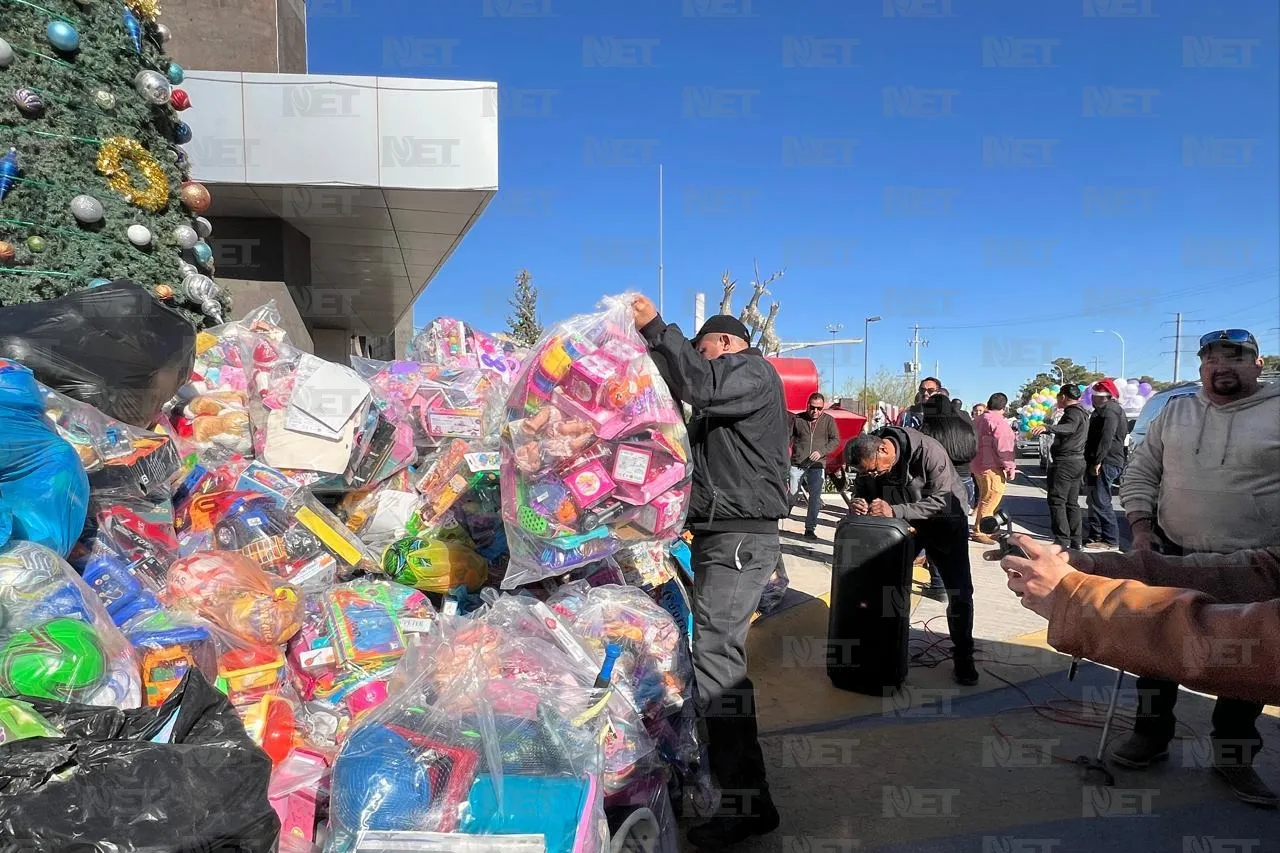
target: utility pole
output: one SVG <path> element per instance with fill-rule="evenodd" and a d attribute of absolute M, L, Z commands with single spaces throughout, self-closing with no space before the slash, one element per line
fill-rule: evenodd
<path fill-rule="evenodd" d="M 658 280 L 659 302 L 659 313 L 661 314 L 665 307 L 664 269 L 663 258 L 664 227 L 663 216 L 663 165 L 659 164 L 658 185 Z"/>
<path fill-rule="evenodd" d="M 1181 345 L 1182 323 L 1182 314 L 1179 312 L 1175 314 L 1175 323 L 1176 327 L 1175 334 L 1174 362 L 1173 369 L 1173 382 L 1178 384 L 1180 377 L 1180 361 Z"/>
<path fill-rule="evenodd" d="M 910 371 L 912 378 L 914 384 L 918 384 L 920 368 L 919 357 L 919 350 L 921 346 L 927 346 L 929 341 L 920 339 L 919 334 L 919 324 L 913 326 L 913 337 L 907 344 L 912 347 L 913 355 L 910 365 Z"/>
<path fill-rule="evenodd" d="M 935 367 L 934 376 L 938 378 L 941 382 L 940 360 L 935 360 Z"/>
<path fill-rule="evenodd" d="M 1096 356 L 1092 358 L 1093 366 L 1093 372 L 1099 374 L 1100 358 Z"/>
<path fill-rule="evenodd" d="M 834 343 L 837 334 L 843 329 L 843 323 L 834 323 L 826 325 L 826 329 L 832 336 L 832 366 L 831 389 L 831 396 L 828 402 L 835 402 L 837 391 L 836 380 L 837 358 L 837 351 Z"/>

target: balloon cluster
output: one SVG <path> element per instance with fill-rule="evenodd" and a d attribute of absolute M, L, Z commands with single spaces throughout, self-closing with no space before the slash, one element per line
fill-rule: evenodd
<path fill-rule="evenodd" d="M 1038 426 L 1046 426 L 1050 421 L 1050 415 L 1056 404 L 1056 398 L 1062 386 L 1055 384 L 1041 389 L 1030 397 L 1027 403 L 1018 409 L 1019 421 L 1018 427 L 1019 431 L 1025 433 Z M 1086 394 L 1087 388 L 1083 384 L 1078 386 Z"/>
<path fill-rule="evenodd" d="M 1131 379 L 1127 380 L 1116 380 L 1116 384 L 1119 394 L 1118 401 L 1128 416 L 1135 416 L 1140 412 L 1147 401 L 1154 395 L 1155 391 L 1150 383 Z M 1085 389 L 1082 395 L 1081 403 L 1088 408 L 1092 408 L 1093 385 Z"/>

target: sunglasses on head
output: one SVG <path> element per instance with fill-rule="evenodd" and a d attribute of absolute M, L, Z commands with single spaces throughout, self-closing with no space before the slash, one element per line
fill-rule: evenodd
<path fill-rule="evenodd" d="M 1257 345 L 1256 340 L 1249 330 L 1235 328 L 1237 329 L 1224 329 L 1211 332 L 1201 336 L 1199 344 L 1201 348 L 1218 342 L 1223 342 L 1241 345 L 1248 344 Z"/>

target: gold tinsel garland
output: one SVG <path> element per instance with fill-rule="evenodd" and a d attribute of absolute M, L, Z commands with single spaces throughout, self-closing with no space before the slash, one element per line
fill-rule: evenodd
<path fill-rule="evenodd" d="M 96 166 L 99 172 L 106 176 L 108 185 L 128 201 L 149 212 L 156 213 L 164 209 L 170 197 L 170 190 L 166 173 L 160 164 L 141 143 L 131 138 L 116 136 L 105 139 L 100 146 Z M 142 188 L 135 186 L 131 175 L 123 168 L 126 161 L 131 162 L 146 182 Z"/>
<path fill-rule="evenodd" d="M 124 0 L 125 4 L 139 17 L 148 21 L 154 21 L 160 14 L 160 10 L 158 0 Z"/>

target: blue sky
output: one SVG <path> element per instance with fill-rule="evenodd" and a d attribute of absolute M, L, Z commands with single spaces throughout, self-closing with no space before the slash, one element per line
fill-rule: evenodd
<path fill-rule="evenodd" d="M 783 340 L 822 340 L 827 323 L 843 322 L 842 337 L 861 337 L 865 316 L 883 316 L 871 331 L 870 368 L 903 369 L 913 323 L 921 325 L 921 365 L 967 402 L 1016 388 L 1053 356 L 1068 356 L 1116 375 L 1120 368 L 1120 341 L 1093 329 L 1114 329 L 1127 339 L 1127 374 L 1172 377 L 1174 311 L 1184 312 L 1184 375 L 1194 371 L 1195 336 L 1221 326 L 1253 327 L 1268 352 L 1280 352 L 1277 33 L 1280 9 L 1274 0 L 1048 0 L 1040 3 L 964 0 L 659 0 L 651 3 L 575 0 L 309 0 L 309 64 L 312 72 L 497 81 L 500 94 L 500 188 L 496 199 L 416 305 L 417 323 L 445 313 L 494 330 L 505 327 L 505 297 L 519 268 L 529 267 L 542 294 L 544 321 L 591 309 L 601 295 L 638 287 L 657 299 L 657 165 L 665 168 L 665 315 L 688 328 L 695 292 L 705 291 L 713 313 L 726 266 L 739 282 L 734 310 L 743 304 L 755 257 L 764 272 L 787 268 L 763 303 L 781 302 L 778 329 Z M 837 382 L 861 378 L 863 347 L 837 350 Z M 808 351 L 828 373 L 830 350 Z"/>

